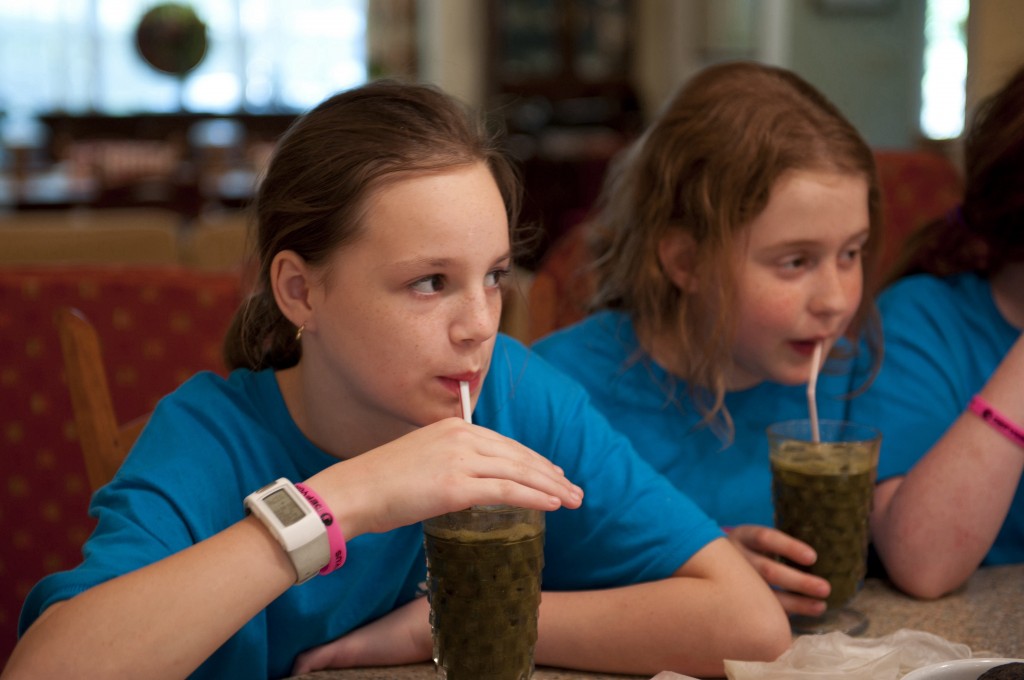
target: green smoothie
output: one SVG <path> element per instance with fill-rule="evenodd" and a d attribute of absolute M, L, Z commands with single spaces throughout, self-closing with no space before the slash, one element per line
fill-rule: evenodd
<path fill-rule="evenodd" d="M 817 561 L 811 566 L 791 565 L 827 579 L 833 587 L 826 603 L 829 609 L 841 607 L 852 599 L 865 575 L 869 535 L 868 522 L 876 474 L 877 442 L 858 442 L 817 444 L 810 442 L 788 441 L 778 445 L 771 456 L 773 496 L 776 528 L 811 545 L 817 551 Z"/>
<path fill-rule="evenodd" d="M 540 587 L 543 564 L 544 526 L 542 512 L 514 509 L 520 512 L 535 514 L 534 521 L 484 529 L 458 528 L 457 512 L 424 523 L 428 591 L 431 607 L 430 619 L 434 637 L 434 659 L 439 677 L 449 680 L 529 680 L 533 671 L 533 654 L 537 636 L 537 618 L 541 595 Z"/>

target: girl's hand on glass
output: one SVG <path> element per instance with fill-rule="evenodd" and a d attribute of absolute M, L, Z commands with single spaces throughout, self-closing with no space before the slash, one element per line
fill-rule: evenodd
<path fill-rule="evenodd" d="M 317 490 L 343 522 L 342 528 L 348 538 L 367 532 L 382 532 L 421 521 L 427 518 L 477 505 L 504 504 L 550 511 L 561 507 L 578 508 L 582 501 L 583 491 L 566 478 L 563 471 L 546 458 L 519 443 L 486 428 L 469 424 L 459 418 L 448 418 L 421 428 L 377 448 L 330 467 L 308 480 L 310 486 Z"/>
<path fill-rule="evenodd" d="M 827 580 L 787 565 L 776 559 L 781 557 L 794 563 L 808 566 L 814 563 L 817 557 L 815 551 L 809 545 L 774 528 L 760 525 L 741 525 L 728 530 L 728 538 L 752 565 L 773 590 L 787 614 L 818 616 L 825 612 L 826 606 L 824 600 L 832 588 Z"/>

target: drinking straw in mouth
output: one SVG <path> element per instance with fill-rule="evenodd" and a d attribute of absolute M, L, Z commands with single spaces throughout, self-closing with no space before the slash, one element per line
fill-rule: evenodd
<path fill-rule="evenodd" d="M 466 381 L 460 381 L 460 391 L 462 412 L 464 420 L 468 423 L 472 423 L 472 409 L 470 395 L 469 383 Z"/>
<path fill-rule="evenodd" d="M 816 386 L 823 349 L 823 340 L 816 343 L 812 357 L 812 364 L 807 389 L 807 395 L 813 443 L 820 443 L 820 435 L 816 402 Z"/>

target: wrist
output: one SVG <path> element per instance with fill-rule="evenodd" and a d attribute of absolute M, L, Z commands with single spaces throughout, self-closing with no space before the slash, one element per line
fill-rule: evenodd
<path fill-rule="evenodd" d="M 345 537 L 338 519 L 317 492 L 307 485 L 299 483 L 294 486 L 306 500 L 317 514 L 325 527 L 329 545 L 330 558 L 326 565 L 318 572 L 322 575 L 326 575 L 339 568 L 345 563 L 347 552 Z"/>
<path fill-rule="evenodd" d="M 346 540 L 350 541 L 356 537 L 368 532 L 381 531 L 380 527 L 375 527 L 372 523 L 375 513 L 379 515 L 380 511 L 373 504 L 372 491 L 361 485 L 339 485 L 335 479 L 324 471 L 304 480 L 303 485 L 316 491 L 321 499 L 332 511 L 333 518 Z"/>
<path fill-rule="evenodd" d="M 246 561 L 273 567 L 275 573 L 280 573 L 285 581 L 281 581 L 284 587 L 282 591 L 295 585 L 296 572 L 287 551 L 260 519 L 250 513 L 246 513 L 245 517 L 236 525 L 243 534 L 245 541 L 256 541 L 244 543 L 244 550 L 246 554 Z M 267 576 L 260 576 L 262 582 L 268 582 Z"/>
<path fill-rule="evenodd" d="M 244 500 L 244 509 L 259 520 L 283 549 L 293 566 L 297 585 L 306 582 L 331 562 L 330 545 L 327 528 L 305 498 L 289 480 L 281 478 L 248 495 Z"/>

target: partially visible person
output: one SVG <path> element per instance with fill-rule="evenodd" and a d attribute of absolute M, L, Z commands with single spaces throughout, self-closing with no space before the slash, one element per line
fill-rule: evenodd
<path fill-rule="evenodd" d="M 503 280 L 511 265 L 520 187 L 508 160 L 455 101 L 432 87 L 378 82 L 335 95 L 299 119 L 279 142 L 257 196 L 260 289 L 239 311 L 226 344 L 231 376 L 200 374 L 161 401 L 113 482 L 97 491 L 90 510 L 99 520 L 78 568 L 48 576 L 29 593 L 20 621 L 21 638 L 3 678 L 269 678 L 316 669 L 428 661 L 432 651 L 420 520 L 473 505 L 506 503 L 549 511 L 537 663 L 644 675 L 668 668 L 695 675 L 721 675 L 725 658 L 774 659 L 791 641 L 783 612 L 767 587 L 705 514 L 647 465 L 591 405 L 585 391 L 513 340 L 498 334 Z M 290 504 L 303 534 L 273 524 L 269 493 L 302 492 L 301 481 L 334 513 L 330 530 L 300 495 Z M 470 384 L 474 424 L 459 418 L 461 381 Z"/>
<path fill-rule="evenodd" d="M 872 301 L 864 298 L 865 261 L 880 226 L 879 193 L 872 152 L 856 130 L 825 97 L 791 71 L 758 64 L 738 62 L 709 67 L 684 85 L 625 156 L 612 167 L 590 225 L 597 283 L 593 316 L 536 342 L 535 351 L 583 383 L 596 405 L 652 465 L 729 531 L 729 537 L 773 588 L 788 613 L 814 615 L 824 612 L 829 581 L 783 563 L 779 556 L 799 565 L 811 565 L 817 557 L 812 547 L 774 528 L 767 426 L 775 422 L 808 417 L 807 384 L 817 343 L 827 358 L 816 388 L 820 418 L 843 419 L 848 415 L 849 395 L 868 374 L 878 337 Z M 844 339 L 864 333 L 864 343 Z"/>
<path fill-rule="evenodd" d="M 885 361 L 874 385 L 853 403 L 853 417 L 880 425 L 883 430 L 880 474 L 871 524 L 876 549 L 892 581 L 907 593 L 924 598 L 936 598 L 962 585 L 980 564 L 1024 563 L 1024 489 L 1020 483 L 1024 463 L 1024 321 L 1024 67 L 978 108 L 964 139 L 965 189 L 962 206 L 913 235 L 888 287 L 879 297 L 886 347 Z"/>

